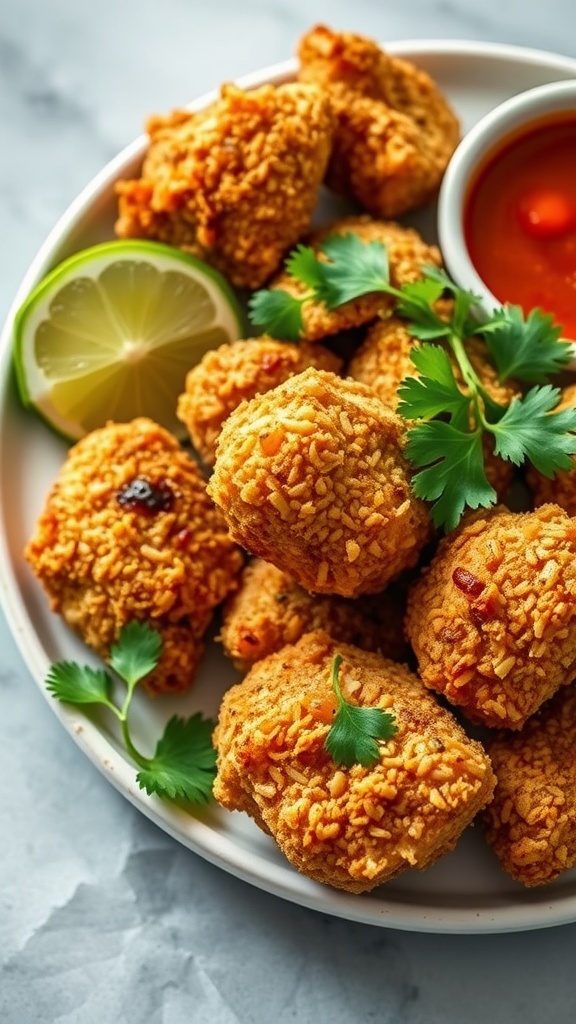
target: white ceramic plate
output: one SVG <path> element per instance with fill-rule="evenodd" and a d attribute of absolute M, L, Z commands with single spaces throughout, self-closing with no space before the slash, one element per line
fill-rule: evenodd
<path fill-rule="evenodd" d="M 109 719 L 88 717 L 49 698 L 42 684 L 51 661 L 63 659 L 91 660 L 83 645 L 48 609 L 46 598 L 22 559 L 23 548 L 66 450 L 35 417 L 23 413 L 15 396 L 10 370 L 11 314 L 1 341 L 0 444 L 0 595 L 11 629 L 34 679 L 57 716 L 91 761 L 135 806 L 184 845 L 225 870 L 273 894 L 332 915 L 375 925 L 430 932 L 482 932 L 520 930 L 576 921 L 576 870 L 568 873 L 550 886 L 530 892 L 506 878 L 478 830 L 469 829 L 455 851 L 426 872 L 408 872 L 367 896 L 349 895 L 315 883 L 293 871 L 270 839 L 242 814 L 227 812 L 213 805 L 193 816 L 168 803 L 146 796 L 135 783 L 135 770 L 126 758 Z M 391 44 L 388 49 L 421 65 L 436 79 L 457 110 L 465 131 L 493 106 L 517 92 L 550 81 L 576 77 L 576 60 L 527 49 L 453 41 L 414 42 Z M 78 198 L 51 233 L 23 281 L 11 312 L 52 265 L 77 249 L 112 236 L 114 213 L 113 182 L 136 171 L 146 142 L 139 138 L 107 166 Z M 213 644 L 192 694 L 177 701 L 177 711 L 186 715 L 198 709 L 214 715 L 221 694 L 236 676 Z M 175 708 L 174 698 L 151 702 L 141 695 L 134 705 L 134 729 L 143 744 L 157 736 Z M 287 80 L 295 69 L 291 61 L 241 80 L 242 87 Z M 409 219 L 430 241 L 435 239 L 435 212 L 432 208 Z M 214 98 L 211 94 L 192 105 L 198 109 Z"/>

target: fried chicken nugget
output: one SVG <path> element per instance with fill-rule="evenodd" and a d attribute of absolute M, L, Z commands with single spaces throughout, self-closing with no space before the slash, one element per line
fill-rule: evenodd
<path fill-rule="evenodd" d="M 132 620 L 145 621 L 160 632 L 164 648 L 157 670 L 144 682 L 149 693 L 178 692 L 189 688 L 203 650 L 203 637 L 215 608 L 234 587 L 244 559 L 230 538 L 220 515 L 206 495 L 205 483 L 196 465 L 168 432 L 144 417 L 128 423 L 112 423 L 89 434 L 71 449 L 24 553 L 49 596 L 52 610 L 59 612 L 93 649 L 106 658 L 123 625 Z"/>
<path fill-rule="evenodd" d="M 352 892 L 368 891 L 409 867 L 425 868 L 454 847 L 461 833 L 491 797 L 495 778 L 481 744 L 468 738 L 449 711 L 441 707 L 407 668 L 375 654 L 338 642 L 320 630 L 303 636 L 300 641 L 257 663 L 243 680 L 224 695 L 215 736 L 219 764 L 213 794 L 226 809 L 247 811 L 261 828 L 270 833 L 293 866 L 314 880 Z M 380 741 L 380 760 L 371 769 L 357 764 L 347 769 L 336 765 L 324 746 L 336 706 L 331 684 L 332 662 L 338 652 L 343 658 L 339 678 L 345 699 L 357 705 L 383 708 L 394 714 L 397 731 L 389 741 Z"/>
<path fill-rule="evenodd" d="M 410 334 L 408 323 L 395 315 L 377 321 L 370 327 L 363 342 L 348 364 L 347 375 L 370 386 L 385 403 L 395 410 L 399 404 L 398 389 L 404 378 L 419 376 L 410 356 L 412 349 L 421 343 Z M 485 347 L 480 339 L 470 339 L 466 346 L 470 361 L 488 395 L 495 401 L 505 406 L 521 393 L 519 388 L 511 382 L 500 383 L 495 368 L 487 357 Z M 514 476 L 514 467 L 512 463 L 496 457 L 493 452 L 493 439 L 485 433 L 483 440 L 484 460 L 486 476 L 500 498 L 504 496 Z M 462 384 L 460 373 L 454 365 L 456 379 Z"/>
<path fill-rule="evenodd" d="M 560 471 L 552 478 L 545 477 L 530 464 L 527 470 L 526 475 L 526 481 L 537 506 L 547 503 L 554 503 L 560 506 L 571 516 L 576 516 L 576 457 L 572 455 L 573 468 L 566 471 Z M 562 389 L 560 401 L 554 412 L 576 406 L 576 383 Z"/>
<path fill-rule="evenodd" d="M 441 266 L 442 262 L 439 247 L 425 243 L 417 231 L 393 222 L 378 221 L 367 215 L 344 217 L 308 236 L 307 243 L 317 252 L 324 241 L 336 235 L 355 234 L 363 243 L 380 242 L 385 246 L 388 254 L 390 283 L 399 289 L 402 285 L 421 279 L 421 267 L 428 265 Z M 302 308 L 303 329 L 300 337 L 313 341 L 371 322 L 382 312 L 391 311 L 395 305 L 395 299 L 380 292 L 368 294 L 347 302 L 331 310 L 322 302 L 314 300 L 306 301 Z M 270 287 L 283 290 L 297 298 L 302 298 L 309 290 L 309 286 L 297 280 L 285 271 L 281 271 L 270 283 Z"/>
<path fill-rule="evenodd" d="M 185 391 L 178 399 L 177 415 L 186 426 L 194 446 L 206 464 L 213 465 L 215 458 L 215 446 L 224 421 L 243 399 L 248 399 L 267 391 L 310 366 L 338 373 L 343 362 L 322 345 L 294 344 L 263 337 L 258 339 L 240 340 L 208 352 L 186 376 Z"/>
<path fill-rule="evenodd" d="M 574 754 L 576 743 L 576 688 L 571 686 L 562 690 L 527 722 L 521 733 L 513 736 L 502 733 L 489 745 L 489 752 L 497 779 L 494 800 L 485 813 L 486 836 L 506 871 L 527 887 L 552 882 L 560 873 L 576 865 L 576 760 Z"/>
<path fill-rule="evenodd" d="M 329 102 L 319 86 L 289 83 L 276 87 L 268 84 L 247 93 L 230 84 L 223 86 L 218 100 L 197 114 L 180 109 L 165 117 L 152 117 L 147 125 L 151 143 L 139 179 L 118 183 L 119 209 L 116 231 L 120 237 L 151 238 L 186 249 L 216 266 L 237 287 L 258 288 L 277 268 L 283 256 L 309 228 L 318 188 L 324 175 L 331 145 L 333 118 Z"/>
<path fill-rule="evenodd" d="M 368 650 L 377 651 L 395 661 L 403 661 L 410 652 L 403 631 L 406 596 L 402 587 L 391 585 L 382 594 L 351 600 L 334 596 L 311 595 L 279 568 L 256 558 L 243 569 L 238 590 L 224 604 L 220 636 L 225 652 L 241 670 L 246 670 L 259 660 L 289 644 L 295 643 L 304 633 L 323 629 L 336 639 Z"/>
<path fill-rule="evenodd" d="M 339 194 L 354 198 L 377 217 L 397 217 L 429 201 L 437 191 L 448 162 L 460 138 L 459 121 L 430 75 L 409 62 L 387 54 L 374 41 L 352 33 L 338 33 L 318 24 L 302 37 L 298 51 L 300 61 L 299 80 L 319 85 L 327 91 L 336 119 L 333 146 L 326 178 L 327 185 Z"/>
<path fill-rule="evenodd" d="M 462 525 L 440 543 L 436 555 L 409 592 L 406 630 L 418 661 L 420 675 L 427 686 L 443 694 L 474 722 L 518 730 L 555 691 L 572 680 L 576 663 L 576 522 L 557 506 L 549 504 L 529 513 L 512 513 L 502 507 L 467 516 Z"/>
<path fill-rule="evenodd" d="M 250 552 L 278 566 L 308 591 L 354 597 L 364 593 L 377 593 L 404 570 L 415 565 L 431 530 L 427 507 L 412 494 L 409 467 L 403 455 L 404 423 L 364 385 L 337 377 L 329 372 L 309 368 L 263 395 L 241 404 L 225 422 L 218 441 L 215 468 L 207 490 L 222 511 L 234 538 Z"/>

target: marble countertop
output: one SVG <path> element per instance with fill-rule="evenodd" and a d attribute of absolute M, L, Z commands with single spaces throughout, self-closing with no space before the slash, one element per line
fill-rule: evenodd
<path fill-rule="evenodd" d="M 36 689 L 0 615 L 0 741 L 4 781 L 0 793 L 0 1020 L 4 1024 L 187 1024 L 198 1021 L 220 1024 L 393 1022 L 397 1024 L 527 1024 L 541 1020 L 561 1024 L 573 1020 L 576 924 L 541 931 L 481 936 L 423 935 L 352 924 L 286 903 L 233 878 L 184 849 L 138 813 L 100 775 L 67 736 Z M 0 313 L 3 318 L 28 264 L 54 222 L 93 174 L 138 132 L 148 111 L 169 109 L 227 79 L 292 56 L 297 37 L 315 20 L 389 40 L 435 37 L 501 41 L 553 50 L 576 57 L 576 9 L 571 0 L 407 0 L 324 0 L 311 5 L 302 0 L 210 0 L 101 0 L 92 6 L 73 0 L 19 0 L 0 9 L 0 205 L 3 243 L 0 249 Z"/>

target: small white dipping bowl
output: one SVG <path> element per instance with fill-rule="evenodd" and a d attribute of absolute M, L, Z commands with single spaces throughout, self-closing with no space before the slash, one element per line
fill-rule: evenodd
<path fill-rule="evenodd" d="M 438 208 L 438 238 L 447 271 L 454 281 L 462 287 L 472 291 L 479 296 L 481 307 L 488 313 L 501 304 L 484 283 L 473 264 L 466 243 L 464 228 L 464 214 L 470 186 L 476 179 L 478 172 L 490 162 L 491 156 L 506 146 L 506 141 L 522 135 L 524 128 L 528 131 L 545 117 L 556 113 L 571 112 L 576 116 L 576 80 L 567 80 L 539 86 L 510 98 L 484 116 L 465 136 L 457 148 L 448 166 L 440 190 Z M 576 346 L 572 368 L 576 368 Z M 576 167 L 574 168 L 574 179 L 576 192 Z"/>

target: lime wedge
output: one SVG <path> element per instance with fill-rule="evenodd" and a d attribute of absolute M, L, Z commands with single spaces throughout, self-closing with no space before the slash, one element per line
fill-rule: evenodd
<path fill-rule="evenodd" d="M 210 349 L 237 339 L 243 331 L 243 317 L 237 300 L 224 277 L 201 261 L 170 246 L 142 241 L 118 241 L 97 245 L 76 254 L 57 266 L 31 293 L 15 316 L 14 361 L 18 390 L 25 406 L 34 408 L 54 430 L 73 441 L 110 420 L 124 422 L 144 414 L 182 438 L 186 433 L 175 413 L 178 395 L 183 391 L 186 373 Z"/>

